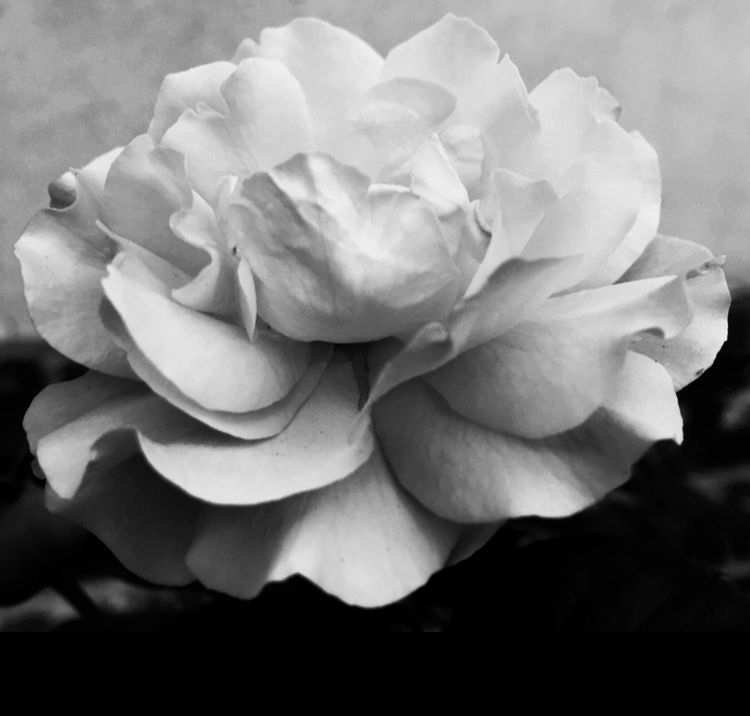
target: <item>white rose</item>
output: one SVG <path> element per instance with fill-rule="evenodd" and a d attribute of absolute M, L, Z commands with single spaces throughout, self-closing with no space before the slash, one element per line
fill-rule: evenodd
<path fill-rule="evenodd" d="M 46 388 L 25 418 L 29 439 L 49 488 L 49 505 L 97 534 L 127 567 L 147 579 L 166 584 L 200 583 L 239 597 L 252 597 L 268 582 L 299 572 L 347 602 L 372 606 L 402 598 L 443 566 L 476 550 L 505 519 L 525 515 L 563 516 L 584 508 L 627 479 L 632 465 L 654 441 L 682 438 L 676 392 L 710 365 L 725 338 L 728 294 L 719 261 L 697 244 L 657 235 L 661 189 L 656 154 L 644 138 L 618 126 L 616 101 L 593 80 L 561 69 L 528 93 L 515 67 L 481 27 L 450 15 L 381 57 L 354 35 L 315 19 L 301 19 L 263 32 L 259 43 L 244 41 L 233 61 L 207 64 L 165 78 L 148 132 L 51 185 L 53 207 L 34 216 L 17 245 L 31 315 L 41 335 L 60 351 L 91 369 L 83 378 Z"/>

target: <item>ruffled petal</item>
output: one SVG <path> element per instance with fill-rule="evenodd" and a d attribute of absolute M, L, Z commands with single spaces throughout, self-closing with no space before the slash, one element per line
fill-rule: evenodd
<path fill-rule="evenodd" d="M 144 134 L 133 140 L 114 161 L 107 177 L 102 200 L 101 220 L 111 232 L 145 248 L 190 275 L 197 273 L 206 263 L 206 253 L 176 237 L 170 226 L 170 218 L 174 213 L 192 206 L 193 196 L 185 175 L 184 158 L 176 151 L 155 147 L 152 138 Z"/>
<path fill-rule="evenodd" d="M 221 87 L 221 92 L 229 109 L 227 115 L 200 104 L 197 110 L 188 109 L 164 135 L 161 144 L 185 154 L 190 185 L 212 204 L 216 200 L 221 178 L 227 175 L 248 176 L 259 170 L 266 170 L 300 152 L 310 151 L 313 147 L 312 129 L 303 92 L 298 82 L 281 62 L 259 58 L 243 60 Z"/>
<path fill-rule="evenodd" d="M 157 144 L 164 134 L 180 117 L 186 109 L 196 109 L 199 104 L 204 104 L 223 114 L 227 112 L 227 105 L 220 91 L 223 83 L 237 68 L 234 62 L 219 61 L 194 67 L 182 72 L 168 74 L 163 81 L 155 104 L 154 115 L 149 126 L 148 133 Z"/>
<path fill-rule="evenodd" d="M 208 502 L 230 505 L 249 505 L 278 499 L 333 483 L 352 473 L 367 460 L 373 449 L 373 437 L 369 427 L 350 441 L 351 428 L 356 417 L 359 394 L 350 365 L 346 362 L 333 362 L 309 398 L 283 432 L 267 440 L 247 441 L 229 438 L 192 421 L 182 426 L 133 427 L 137 430 L 140 447 L 150 464 L 162 475 L 189 494 Z"/>
<path fill-rule="evenodd" d="M 681 438 L 680 410 L 668 374 L 654 362 L 630 352 L 619 381 L 602 408 L 578 428 L 543 440 L 523 439 L 489 430 L 459 416 L 425 383 L 414 380 L 395 389 L 376 404 L 372 415 L 386 458 L 402 484 L 429 509 L 445 518 L 463 522 L 485 522 L 529 515 L 561 518 L 584 508 L 627 480 L 632 464 L 657 440 Z"/>
<path fill-rule="evenodd" d="M 100 282 L 105 273 L 105 267 L 117 249 L 110 240 L 96 225 L 105 178 L 112 163 L 122 149 L 116 148 L 96 158 L 80 170 L 72 170 L 50 185 L 51 204 L 59 207 L 39 211 L 30 221 L 14 247 L 21 266 L 26 300 L 31 318 L 42 337 L 62 354 L 86 366 L 109 374 L 125 376 L 132 375 L 122 351 L 115 344 L 102 324 L 98 312 L 102 294 Z"/>
<path fill-rule="evenodd" d="M 348 112 L 353 102 L 375 84 L 383 64 L 383 58 L 363 40 L 347 31 L 316 18 L 299 18 L 282 27 L 267 28 L 262 31 L 259 45 L 254 49 L 255 55 L 283 62 L 301 85 L 318 134 L 325 132 L 326 128 Z"/>
<path fill-rule="evenodd" d="M 487 271 L 488 277 L 472 283 L 464 297 L 456 306 L 445 323 L 432 322 L 419 329 L 408 342 L 387 356 L 379 355 L 383 345 L 373 346 L 370 363 L 375 373 L 367 405 L 371 404 L 399 384 L 434 370 L 447 363 L 465 351 L 503 334 L 532 314 L 547 298 L 566 284 L 579 259 L 574 257 L 566 259 L 552 259 L 533 261 L 514 259 Z"/>
<path fill-rule="evenodd" d="M 459 526 L 431 514 L 405 493 L 393 476 L 377 450 L 354 474 L 327 487 L 269 504 L 248 508 L 215 508 L 206 510 L 199 524 L 198 534 L 188 557 L 188 564 L 200 581 L 208 587 L 241 598 L 253 598 L 267 582 L 282 580 L 293 574 L 302 574 L 326 591 L 351 604 L 372 607 L 396 601 L 419 587 L 435 572 L 443 567 L 461 531 Z"/>
<path fill-rule="evenodd" d="M 446 315 L 455 300 L 460 276 L 450 257 L 438 220 L 429 205 L 398 186 L 369 189 L 369 179 L 354 169 L 339 164 L 326 155 L 300 155 L 268 173 L 259 173 L 243 182 L 227 217 L 231 232 L 237 236 L 245 259 L 254 272 L 259 315 L 280 333 L 302 341 L 321 340 L 339 343 L 364 342 L 411 330 L 425 322 Z"/>
<path fill-rule="evenodd" d="M 113 264 L 102 283 L 106 295 L 116 315 L 109 314 L 108 326 L 123 346 L 133 345 L 160 373 L 186 396 L 206 409 L 239 413 L 265 408 L 286 396 L 305 371 L 309 360 L 309 346 L 266 331 L 252 344 L 243 329 L 181 306 L 166 295 L 127 276 L 118 266 Z"/>
<path fill-rule="evenodd" d="M 63 498 L 56 494 L 52 488 L 48 488 L 47 503 L 50 510 L 71 520 L 93 533 L 107 546 L 127 569 L 144 579 L 161 585 L 180 586 L 193 582 L 195 578 L 184 562 L 193 537 L 200 504 L 169 484 L 153 471 L 142 458 L 135 456 L 100 474 L 87 478 L 72 497 Z"/>
<path fill-rule="evenodd" d="M 425 378 L 459 414 L 490 429 L 528 438 L 539 438 L 565 431 L 581 424 L 602 405 L 624 367 L 628 349 L 634 338 L 647 331 L 670 338 L 678 335 L 690 319 L 690 309 L 683 282 L 673 277 L 646 280 L 591 290 L 559 299 L 550 299 L 536 316 L 498 337 L 462 354 Z"/>
<path fill-rule="evenodd" d="M 32 321 L 42 337 L 58 351 L 69 358 L 90 368 L 114 375 L 125 376 L 132 374 L 126 362 L 124 353 L 115 343 L 100 319 L 99 308 L 102 298 L 101 280 L 106 274 L 106 266 L 114 254 L 114 248 L 103 235 L 98 248 L 66 228 L 58 210 L 39 211 L 29 223 L 14 249 L 21 264 L 26 299 Z"/>
<path fill-rule="evenodd" d="M 677 336 L 669 340 L 644 335 L 634 349 L 656 360 L 668 370 L 674 382 L 676 391 L 683 388 L 703 373 L 713 362 L 727 335 L 727 316 L 731 299 L 722 267 L 723 260 L 714 258 L 708 249 L 693 242 L 659 235 L 651 242 L 638 260 L 620 280 L 627 282 L 665 274 L 685 275 L 686 287 L 692 310 L 692 319 L 689 325 Z"/>

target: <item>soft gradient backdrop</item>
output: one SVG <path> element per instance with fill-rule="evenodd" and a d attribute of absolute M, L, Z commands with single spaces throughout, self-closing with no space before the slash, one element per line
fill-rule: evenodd
<path fill-rule="evenodd" d="M 22 300 L 20 274 L 11 246 L 34 210 L 46 203 L 46 184 L 70 166 L 76 166 L 144 131 L 163 75 L 211 60 L 231 57 L 241 38 L 258 35 L 263 26 L 282 24 L 299 15 L 315 15 L 353 30 L 382 52 L 448 12 L 469 16 L 488 29 L 517 64 L 530 87 L 555 68 L 568 65 L 583 75 L 593 74 L 619 98 L 624 106 L 622 122 L 627 128 L 637 128 L 658 148 L 665 189 L 661 231 L 701 242 L 728 256 L 727 271 L 733 285 L 750 283 L 750 31 L 750 2 L 741 0 L 363 0 L 0 0 L 0 332 L 32 330 Z"/>

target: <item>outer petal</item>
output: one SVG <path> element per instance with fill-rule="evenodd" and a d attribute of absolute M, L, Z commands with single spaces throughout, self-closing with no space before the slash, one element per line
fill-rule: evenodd
<path fill-rule="evenodd" d="M 461 522 L 484 522 L 527 515 L 561 517 L 584 508 L 629 478 L 630 467 L 654 441 L 681 437 L 681 418 L 671 382 L 663 368 L 635 354 L 629 354 L 626 370 L 604 407 L 578 428 L 544 440 L 527 440 L 488 430 L 458 416 L 433 390 L 420 381 L 413 381 L 388 394 L 374 408 L 375 426 L 386 456 L 402 484 L 434 513 Z"/>
<path fill-rule="evenodd" d="M 120 340 L 124 346 L 131 342 L 156 369 L 186 396 L 207 409 L 239 413 L 264 408 L 286 396 L 305 371 L 309 357 L 309 347 L 266 331 L 252 344 L 242 329 L 183 307 L 166 296 L 128 277 L 114 264 L 103 282 L 105 293 L 120 320 L 107 323 L 116 334 L 127 333 Z"/>
<path fill-rule="evenodd" d="M 258 58 L 243 60 L 222 87 L 221 92 L 230 110 L 227 115 L 205 106 L 199 106 L 198 111 L 188 109 L 163 137 L 162 146 L 174 148 L 186 156 L 189 182 L 202 196 L 211 202 L 215 201 L 221 178 L 227 175 L 248 176 L 259 170 L 266 170 L 299 152 L 310 151 L 312 147 L 312 131 L 304 95 L 298 82 L 280 62 Z"/>
<path fill-rule="evenodd" d="M 591 290 L 560 299 L 550 299 L 538 315 L 498 337 L 462 354 L 425 378 L 459 414 L 491 429 L 525 437 L 538 438 L 568 430 L 582 423 L 603 403 L 624 367 L 629 345 L 635 337 L 646 331 L 657 332 L 666 337 L 675 337 L 690 320 L 690 310 L 683 282 L 672 276 Z M 574 305 L 586 308 L 584 315 Z"/>
<path fill-rule="evenodd" d="M 354 440 L 348 440 L 357 412 L 358 390 L 348 362 L 332 363 L 322 380 L 285 430 L 271 439 L 250 441 L 234 439 L 216 432 L 187 416 L 147 390 L 143 384 L 89 374 L 79 379 L 47 388 L 35 399 L 25 421 L 36 441 L 38 463 L 55 492 L 64 499 L 72 498 L 86 480 L 93 479 L 141 451 L 151 466 L 183 491 L 206 502 L 236 505 L 257 504 L 328 485 L 354 472 L 368 459 L 373 449 L 373 436 L 369 427 Z"/>
<path fill-rule="evenodd" d="M 299 82 L 302 88 L 318 133 L 347 113 L 353 101 L 375 84 L 383 63 L 381 56 L 360 38 L 345 30 L 315 18 L 299 18 L 282 27 L 264 29 L 260 38 L 260 45 L 256 49 L 256 55 L 283 62 Z"/>
<path fill-rule="evenodd" d="M 324 155 L 300 155 L 269 173 L 259 173 L 244 182 L 228 217 L 231 229 L 239 238 L 241 249 L 255 276 L 259 315 L 282 334 L 304 341 L 357 342 L 368 341 L 410 330 L 425 322 L 445 315 L 455 300 L 460 276 L 451 259 L 438 221 L 429 205 L 403 189 L 386 187 L 368 192 L 369 180 L 354 169 L 341 165 Z"/>
<path fill-rule="evenodd" d="M 114 253 L 112 249 L 96 248 L 65 228 L 53 209 L 37 212 L 14 249 L 21 263 L 26 299 L 31 317 L 37 329 L 44 339 L 60 352 L 83 365 L 111 374 L 124 376 L 130 374 L 123 352 L 114 342 L 99 318 L 98 310 L 102 297 L 101 280 L 106 274 L 106 265 Z"/>
<path fill-rule="evenodd" d="M 102 295 L 100 282 L 105 274 L 105 266 L 114 255 L 115 246 L 96 226 L 104 180 L 112 162 L 120 151 L 119 147 L 94 160 L 80 171 L 70 172 L 49 188 L 53 202 L 59 205 L 68 202 L 64 208 L 42 210 L 33 217 L 14 248 L 21 265 L 26 298 L 32 320 L 42 337 L 60 352 L 83 365 L 115 375 L 131 375 L 123 354 L 110 337 L 100 320 L 98 310 Z M 66 198 L 60 195 L 60 184 L 67 187 Z"/>
<path fill-rule="evenodd" d="M 246 505 L 270 501 L 330 484 L 349 475 L 368 459 L 374 447 L 370 428 L 361 432 L 355 440 L 348 439 L 357 414 L 358 390 L 350 367 L 347 363 L 333 362 L 315 390 L 285 430 L 275 437 L 258 441 L 243 441 L 226 437 L 195 423 L 182 431 L 139 430 L 140 446 L 148 461 L 163 475 L 187 492 L 205 501 L 221 504 Z"/>
<path fill-rule="evenodd" d="M 188 557 L 188 565 L 205 586 L 243 598 L 254 597 L 267 582 L 281 580 L 295 573 L 302 574 L 327 591 L 349 603 L 370 607 L 386 604 L 402 598 L 423 584 L 430 575 L 444 566 L 460 532 L 459 526 L 436 517 L 423 508 L 399 487 L 378 451 L 352 475 L 327 487 L 273 503 L 250 508 L 216 508 L 206 511 L 200 523 L 197 537 Z"/>
<path fill-rule="evenodd" d="M 699 244 L 671 237 L 657 236 L 648 246 L 640 258 L 620 280 L 630 281 L 666 274 L 677 274 L 686 276 L 686 286 L 693 314 L 690 324 L 676 337 L 665 341 L 653 336 L 644 336 L 634 349 L 659 361 L 669 372 L 678 391 L 704 372 L 713 362 L 727 335 L 727 317 L 730 301 L 730 295 L 721 266 L 724 261 L 712 257 L 711 252 Z"/>
<path fill-rule="evenodd" d="M 236 65 L 232 62 L 220 61 L 198 66 L 181 72 L 168 74 L 163 81 L 155 104 L 154 115 L 149 126 L 148 133 L 156 143 L 160 141 L 167 129 L 175 123 L 186 109 L 195 109 L 202 103 L 223 114 L 227 112 L 227 105 L 220 91 L 222 83 L 235 71 Z"/>
<path fill-rule="evenodd" d="M 74 495 L 66 499 L 62 498 L 49 487 L 47 501 L 48 507 L 94 533 L 130 571 L 151 582 L 173 586 L 185 585 L 195 580 L 184 562 L 194 532 L 200 504 L 163 480 L 139 457 L 133 457 L 101 474 L 87 478 Z"/>

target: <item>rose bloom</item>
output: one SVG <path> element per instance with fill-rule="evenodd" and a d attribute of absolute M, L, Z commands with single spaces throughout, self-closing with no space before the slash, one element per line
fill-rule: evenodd
<path fill-rule="evenodd" d="M 299 19 L 242 43 L 235 57 L 166 76 L 147 132 L 51 184 L 52 206 L 35 214 L 17 244 L 30 312 L 38 331 L 54 348 L 90 369 L 83 377 L 44 389 L 30 408 L 24 424 L 42 476 L 47 479 L 49 507 L 94 532 L 131 571 L 158 584 L 182 585 L 195 581 L 237 597 L 252 598 L 266 584 L 299 573 L 348 603 L 373 606 L 403 598 L 437 571 L 477 550 L 506 519 L 528 515 L 563 517 L 584 508 L 627 480 L 632 466 L 656 440 L 681 440 L 682 421 L 675 393 L 709 366 L 725 338 L 729 297 L 720 262 L 698 244 L 658 235 L 661 189 L 657 155 L 644 138 L 619 126 L 617 102 L 597 82 L 566 69 L 554 72 L 531 92 L 488 34 L 470 21 L 449 15 L 381 57 L 361 39 L 317 19 Z"/>

